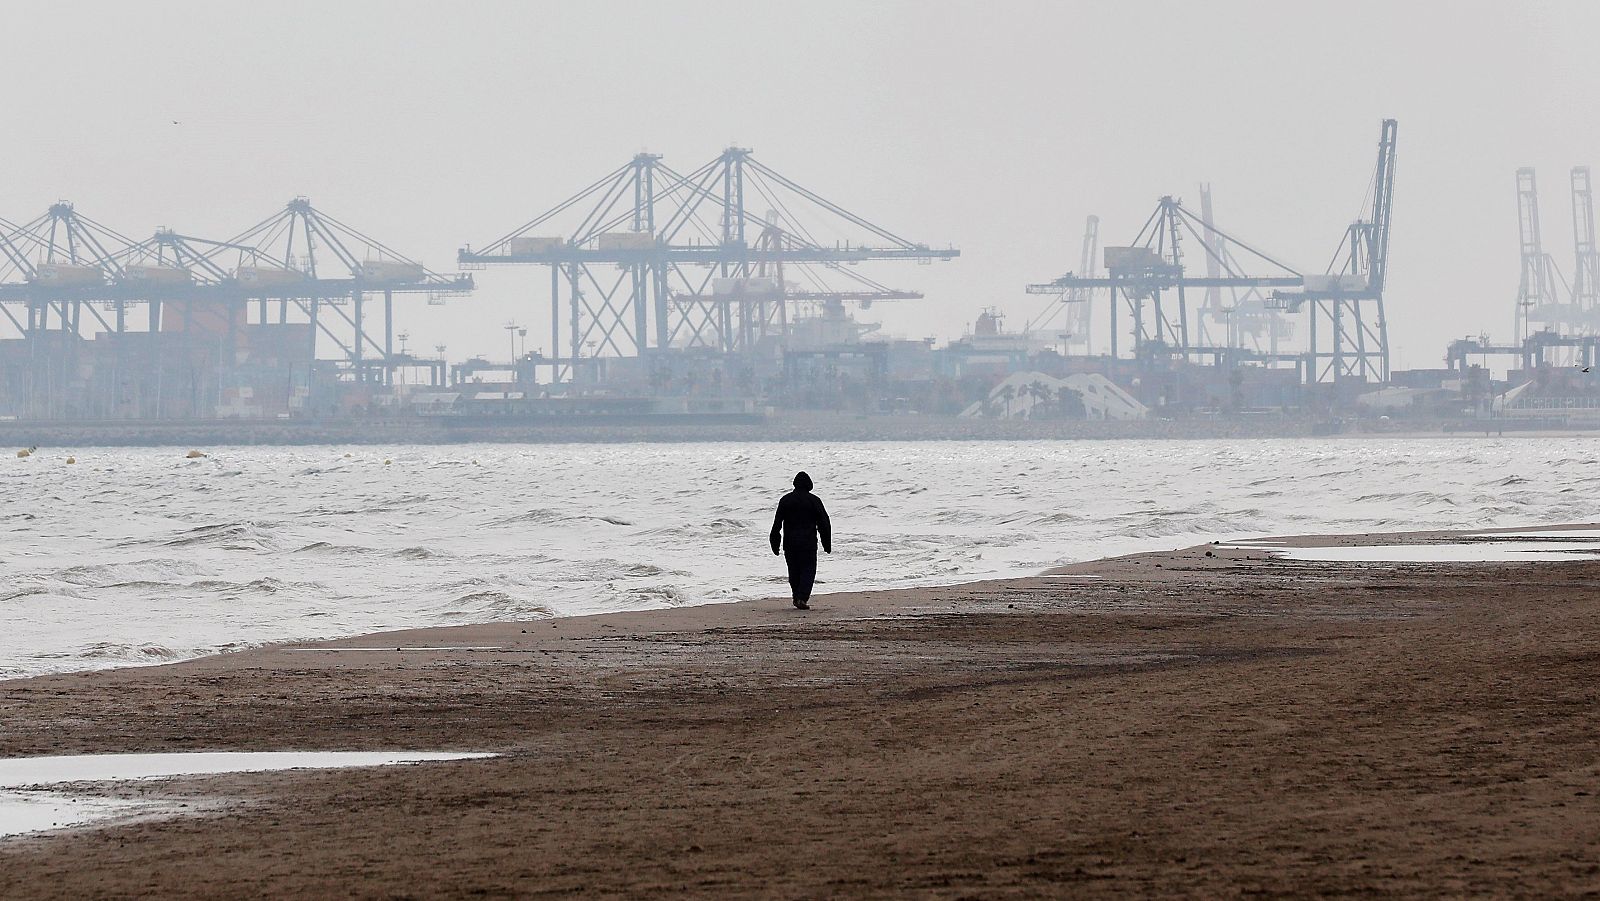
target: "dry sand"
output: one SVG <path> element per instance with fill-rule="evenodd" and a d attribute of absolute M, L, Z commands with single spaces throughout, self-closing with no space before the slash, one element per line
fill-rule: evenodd
<path fill-rule="evenodd" d="M 546 893 L 934 896 L 1332 894 L 1558 895 L 1600 892 L 1600 751 L 1595 743 L 1600 677 L 1600 562 L 1396 566 L 1281 562 L 1262 552 L 1200 548 L 1071 566 L 1057 575 L 923 590 L 821 596 L 808 614 L 777 600 L 646 613 L 385 634 L 302 649 L 272 648 L 169 666 L 0 682 L 0 755 L 198 749 L 446 749 L 503 751 L 499 759 L 373 770 L 220 777 L 137 789 L 206 800 L 205 814 L 0 842 L 0 897 L 528 895 Z M 498 646 L 494 651 L 352 651 L 418 646 Z"/>

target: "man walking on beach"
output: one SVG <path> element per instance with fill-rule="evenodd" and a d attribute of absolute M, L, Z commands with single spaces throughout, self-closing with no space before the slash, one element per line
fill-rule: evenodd
<path fill-rule="evenodd" d="M 794 606 L 799 609 L 809 609 L 808 603 L 816 574 L 818 537 L 824 552 L 831 554 L 831 525 L 822 501 L 811 492 L 813 485 L 809 476 L 803 470 L 794 477 L 794 490 L 780 499 L 770 537 L 773 554 L 779 554 L 781 548 L 787 564 Z"/>

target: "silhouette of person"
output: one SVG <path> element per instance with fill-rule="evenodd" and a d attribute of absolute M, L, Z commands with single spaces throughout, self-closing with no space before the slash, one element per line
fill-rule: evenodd
<path fill-rule="evenodd" d="M 799 609 L 806 610 L 816 575 L 818 537 L 824 552 L 831 554 L 831 523 L 821 499 L 811 493 L 813 482 L 803 470 L 793 478 L 794 490 L 780 498 L 770 536 L 771 547 L 775 555 L 780 554 L 780 545 L 787 564 L 794 606 Z"/>

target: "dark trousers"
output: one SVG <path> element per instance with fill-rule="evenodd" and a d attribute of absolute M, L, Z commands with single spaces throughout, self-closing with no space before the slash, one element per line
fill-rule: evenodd
<path fill-rule="evenodd" d="M 797 601 L 804 602 L 809 600 L 815 579 L 817 564 L 817 553 L 814 547 L 810 550 L 785 548 L 785 559 L 788 569 L 788 577 L 793 597 Z"/>

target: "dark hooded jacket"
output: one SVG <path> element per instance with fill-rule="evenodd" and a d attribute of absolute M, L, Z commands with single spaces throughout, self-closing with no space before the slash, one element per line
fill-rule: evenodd
<path fill-rule="evenodd" d="M 795 490 L 783 496 L 778 504 L 770 539 L 774 555 L 780 552 L 780 541 L 784 553 L 793 556 L 815 556 L 818 537 L 824 551 L 831 554 L 831 523 L 821 499 L 811 493 L 812 481 L 804 471 L 795 475 L 794 484 Z"/>

